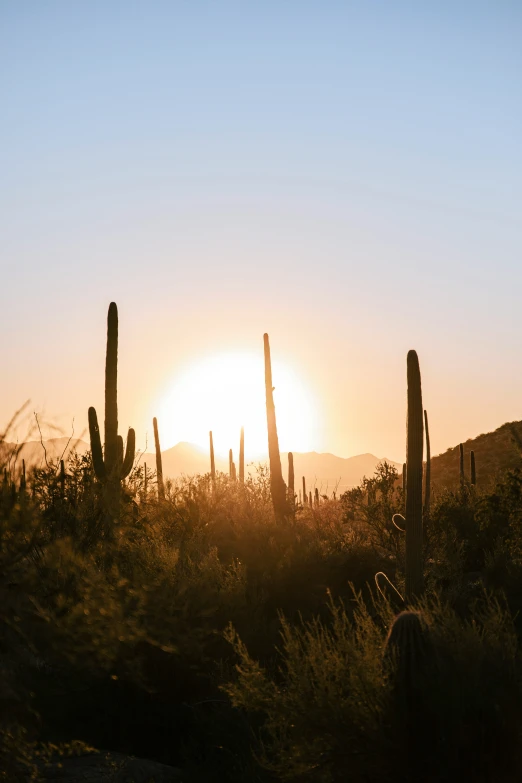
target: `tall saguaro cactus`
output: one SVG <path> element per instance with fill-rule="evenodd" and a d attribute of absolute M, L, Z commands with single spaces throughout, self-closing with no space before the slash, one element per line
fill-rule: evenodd
<path fill-rule="evenodd" d="M 426 409 L 424 412 L 424 418 L 426 441 L 426 462 L 425 483 L 424 506 L 424 515 L 426 519 L 428 518 L 430 509 L 431 481 L 431 457 L 430 442 L 428 420 L 428 415 Z"/>
<path fill-rule="evenodd" d="M 273 392 L 270 346 L 268 334 L 264 333 L 265 382 L 268 440 L 271 493 L 275 516 L 280 521 L 284 520 L 287 515 L 286 488 L 283 478 L 279 448 Z"/>
<path fill-rule="evenodd" d="M 308 498 L 306 488 L 306 483 L 305 476 L 302 476 L 302 487 L 303 499 L 303 503 L 306 504 Z"/>
<path fill-rule="evenodd" d="M 240 436 L 239 464 L 239 482 L 244 483 L 245 468 L 244 447 L 244 427 L 241 427 Z"/>
<path fill-rule="evenodd" d="M 471 485 L 474 486 L 476 485 L 476 469 L 475 454 L 473 450 L 471 450 L 470 455 L 470 463 L 471 481 Z"/>
<path fill-rule="evenodd" d="M 157 476 L 158 500 L 164 500 L 165 496 L 162 465 L 162 457 L 161 453 L 157 419 L 155 416 L 153 419 L 153 424 L 155 445 L 156 467 Z"/>
<path fill-rule="evenodd" d="M 423 457 L 423 413 L 420 368 L 417 353 L 411 349 L 407 356 L 407 400 L 408 404 L 407 421 L 407 446 L 406 471 L 407 475 L 406 504 L 406 600 L 409 601 L 421 595 L 424 589 L 423 566 L 423 522 L 422 499 Z"/>
<path fill-rule="evenodd" d="M 464 448 L 462 442 L 459 446 L 459 467 L 460 483 L 463 487 L 465 482 L 464 461 Z"/>
<path fill-rule="evenodd" d="M 107 325 L 107 341 L 105 375 L 105 438 L 104 451 L 102 447 L 96 409 L 90 406 L 88 413 L 92 458 L 95 474 L 104 487 L 108 513 L 112 516 L 118 516 L 121 496 L 121 482 L 129 475 L 134 461 L 135 451 L 135 430 L 129 427 L 125 457 L 122 437 L 118 435 L 117 378 L 118 343 L 118 315 L 116 303 L 112 302 L 109 307 Z"/>

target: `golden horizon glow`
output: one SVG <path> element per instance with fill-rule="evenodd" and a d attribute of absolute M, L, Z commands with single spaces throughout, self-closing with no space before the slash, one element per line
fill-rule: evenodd
<path fill-rule="evenodd" d="M 241 426 L 245 427 L 245 457 L 250 459 L 267 455 L 267 433 L 263 357 L 247 353 L 221 353 L 203 358 L 189 365 L 174 377 L 167 392 L 160 398 L 158 409 L 163 450 L 181 441 L 187 441 L 206 449 L 209 443 L 209 431 L 212 430 L 216 455 L 227 456 L 231 447 L 237 462 Z M 310 392 L 291 366 L 273 359 L 272 366 L 280 451 L 309 451 L 314 449 L 318 428 L 318 408 Z"/>

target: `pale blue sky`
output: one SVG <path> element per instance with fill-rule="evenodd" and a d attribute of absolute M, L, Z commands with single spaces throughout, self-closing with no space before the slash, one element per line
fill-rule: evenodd
<path fill-rule="evenodd" d="M 120 413 L 121 425 L 147 429 L 159 392 L 188 360 L 218 351 L 259 350 L 264 330 L 270 332 L 273 350 L 295 366 L 324 409 L 323 428 L 311 446 L 346 456 L 366 450 L 403 461 L 405 364 L 408 348 L 418 350 L 436 451 L 522 415 L 522 232 L 522 4 L 518 2 L 155 2 L 0 0 L 0 263 L 1 267 L 0 422 L 27 396 L 53 416 L 85 418 L 88 404 L 102 405 L 104 324 L 108 302 L 118 301 L 121 322 Z"/>

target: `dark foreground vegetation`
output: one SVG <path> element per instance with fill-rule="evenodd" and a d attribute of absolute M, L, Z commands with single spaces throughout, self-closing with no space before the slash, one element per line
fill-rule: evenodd
<path fill-rule="evenodd" d="M 218 473 L 213 490 L 209 475 L 167 487 L 161 501 L 151 480 L 145 496 L 141 467 L 135 468 L 124 486 L 120 521 L 109 523 L 100 506 L 100 489 L 89 456 L 72 458 L 63 483 L 58 464 L 34 471 L 25 490 L 4 482 L 0 503 L 1 635 L 1 729 L 0 766 L 4 780 L 25 780 L 44 775 L 43 757 L 87 752 L 86 746 L 154 759 L 182 769 L 184 781 L 345 781 L 444 780 L 516 781 L 522 760 L 522 663 L 519 640 L 522 628 L 522 473 L 509 471 L 495 488 L 479 491 L 469 485 L 434 497 L 425 530 L 425 592 L 419 616 L 402 618 L 414 642 L 409 647 L 385 642 L 400 605 L 386 600 L 375 588 L 375 573 L 384 571 L 402 593 L 405 570 L 404 535 L 391 524 L 392 514 L 403 510 L 404 496 L 394 470 L 385 465 L 360 488 L 337 499 L 298 509 L 294 520 L 275 521 L 266 473 L 240 484 Z"/>
<path fill-rule="evenodd" d="M 408 353 L 407 461 L 401 478 L 388 464 L 338 499 L 318 498 L 296 507 L 293 462 L 289 454 L 288 488 L 283 479 L 278 446 L 268 338 L 265 334 L 265 371 L 270 472 L 260 466 L 255 479 L 245 477 L 242 435 L 238 475 L 231 454 L 229 476 L 216 473 L 211 449 L 211 473 L 175 484 L 163 480 L 158 425 L 154 422 L 158 472 L 146 476 L 135 455 L 134 431 L 128 432 L 126 449 L 117 427 L 117 309 L 109 307 L 103 445 L 95 408 L 88 410 L 92 452 L 27 472 L 16 468 L 12 454 L 0 491 L 0 781 L 82 780 L 126 783 L 292 781 L 316 783 L 399 781 L 506 783 L 519 779 L 522 766 L 522 466 L 509 469 L 494 484 L 477 486 L 474 453 L 470 481 L 466 478 L 461 447 L 458 489 L 444 491 L 431 489 L 428 420 L 422 405 L 419 363 L 414 350 Z M 96 758 L 99 751 L 112 751 L 113 773 L 88 776 L 70 760 Z M 130 770 L 117 767 L 132 755 L 167 765 Z"/>

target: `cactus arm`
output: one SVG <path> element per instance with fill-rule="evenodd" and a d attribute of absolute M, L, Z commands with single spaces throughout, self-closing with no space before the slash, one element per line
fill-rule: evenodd
<path fill-rule="evenodd" d="M 135 455 L 135 432 L 133 428 L 129 428 L 127 439 L 126 449 L 120 474 L 122 479 L 126 478 L 130 473 L 133 466 Z"/>
<path fill-rule="evenodd" d="M 100 481 L 104 481 L 107 477 L 107 473 L 103 457 L 100 435 L 96 411 L 94 407 L 90 407 L 88 411 L 88 417 L 91 447 L 92 461 L 94 470 L 97 477 Z"/>
<path fill-rule="evenodd" d="M 422 595 L 424 587 L 423 572 L 423 529 L 422 506 L 423 450 L 423 413 L 420 368 L 417 353 L 410 349 L 407 358 L 407 398 L 408 402 L 407 435 L 407 456 L 406 525 L 406 600 L 409 601 Z"/>
<path fill-rule="evenodd" d="M 117 433 L 118 429 L 117 388 L 118 333 L 118 313 L 116 304 L 112 302 L 109 307 L 107 322 L 107 342 L 105 376 L 105 463 L 107 471 L 110 475 L 116 466 L 118 455 Z"/>

